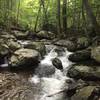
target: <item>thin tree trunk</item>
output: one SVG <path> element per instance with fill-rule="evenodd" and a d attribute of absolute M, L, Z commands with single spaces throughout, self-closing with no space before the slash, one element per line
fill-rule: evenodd
<path fill-rule="evenodd" d="M 19 25 L 19 17 L 20 5 L 20 0 L 19 0 L 17 13 L 17 22 Z"/>
<path fill-rule="evenodd" d="M 57 22 L 58 34 L 59 36 L 61 33 L 61 19 L 60 8 L 61 10 L 60 4 L 60 0 L 57 0 Z"/>
<path fill-rule="evenodd" d="M 67 12 L 66 8 L 67 4 L 67 0 L 63 0 L 63 6 L 62 11 L 63 23 L 63 31 L 66 35 L 67 22 Z"/>
<path fill-rule="evenodd" d="M 87 33 L 86 27 L 87 29 L 86 19 L 84 13 L 84 9 L 83 0 L 82 3 L 82 17 L 83 21 L 82 26 L 85 33 Z"/>
<path fill-rule="evenodd" d="M 41 0 L 41 4 L 43 7 L 44 15 L 45 17 L 44 24 L 47 24 L 48 23 L 48 19 L 47 14 L 45 7 L 44 0 Z"/>
<path fill-rule="evenodd" d="M 36 30 L 38 22 L 39 16 L 41 9 L 41 3 L 38 11 L 38 13 L 36 19 L 34 30 L 36 33 Z"/>
<path fill-rule="evenodd" d="M 93 29 L 94 27 L 95 32 L 100 32 L 99 26 L 96 20 L 96 17 L 94 15 L 89 3 L 88 0 L 83 0 L 83 4 L 85 8 L 86 12 L 87 15 L 90 21 L 90 23 L 92 26 Z"/>
<path fill-rule="evenodd" d="M 73 27 L 75 31 L 76 28 L 76 13 L 77 15 L 76 8 L 76 0 L 74 0 L 74 2 L 73 7 L 74 5 L 73 10 Z"/>

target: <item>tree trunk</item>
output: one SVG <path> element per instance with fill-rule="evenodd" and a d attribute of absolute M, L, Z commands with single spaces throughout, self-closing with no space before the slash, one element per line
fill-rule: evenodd
<path fill-rule="evenodd" d="M 58 35 L 61 35 L 61 19 L 60 8 L 61 10 L 60 4 L 60 0 L 57 0 L 57 25 L 58 31 Z"/>
<path fill-rule="evenodd" d="M 20 7 L 20 0 L 19 0 L 17 13 L 17 24 L 19 24 L 19 19 Z"/>
<path fill-rule="evenodd" d="M 67 0 L 63 0 L 63 6 L 62 11 L 63 23 L 63 31 L 66 35 L 67 22 L 67 12 L 66 8 L 67 4 Z"/>
<path fill-rule="evenodd" d="M 47 11 L 45 7 L 45 3 L 44 0 L 41 0 L 41 4 L 43 7 L 44 18 L 45 17 L 43 20 L 44 21 L 43 24 L 44 25 L 48 23 Z"/>
<path fill-rule="evenodd" d="M 92 30 L 94 27 L 95 32 L 100 32 L 99 26 L 96 20 L 96 17 L 94 15 L 89 3 L 88 0 L 83 0 L 83 4 L 86 11 L 87 17 L 88 17 L 90 22 L 90 26 L 92 26 Z"/>
<path fill-rule="evenodd" d="M 38 11 L 38 13 L 36 19 L 34 30 L 35 33 L 37 28 L 38 22 L 38 21 L 41 9 L 41 3 Z"/>
<path fill-rule="evenodd" d="M 87 26 L 86 19 L 84 12 L 84 8 L 83 1 L 82 2 L 82 21 L 83 19 L 82 26 L 84 28 L 82 28 L 85 34 L 86 32 L 87 34 L 87 28 L 86 30 Z"/>

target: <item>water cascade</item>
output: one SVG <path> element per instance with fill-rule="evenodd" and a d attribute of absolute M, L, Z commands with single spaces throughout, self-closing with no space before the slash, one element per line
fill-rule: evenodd
<path fill-rule="evenodd" d="M 67 90 L 68 86 L 68 82 L 67 84 L 66 80 L 71 80 L 70 78 L 66 76 L 68 68 L 71 66 L 69 65 L 73 65 L 71 64 L 73 63 L 68 60 L 68 56 L 72 53 L 70 52 L 68 52 L 67 49 L 63 48 L 63 50 L 61 52 L 56 52 L 57 47 L 55 46 L 48 45 L 46 46 L 47 50 L 48 53 L 47 54 L 41 62 L 40 61 L 39 67 L 40 69 L 45 68 L 47 67 L 47 69 L 51 67 L 55 69 L 54 73 L 50 73 L 50 74 L 46 76 L 46 75 L 41 76 L 41 74 L 39 77 L 39 71 L 42 73 L 41 71 L 43 71 L 43 73 L 46 71 L 43 69 L 44 70 L 40 70 L 38 68 L 38 73 L 37 71 L 33 77 L 32 77 L 30 81 L 36 86 L 39 88 L 40 88 L 35 98 L 35 100 L 67 100 L 66 97 L 67 99 L 66 94 L 66 92 L 62 92 L 63 90 Z M 54 58 L 57 57 L 61 60 L 63 67 L 64 71 L 63 72 L 58 69 L 55 68 L 52 64 L 52 59 Z M 48 72 L 46 73 L 45 74 L 48 74 L 49 71 L 45 70 Z M 60 56 L 59 54 L 60 53 Z"/>

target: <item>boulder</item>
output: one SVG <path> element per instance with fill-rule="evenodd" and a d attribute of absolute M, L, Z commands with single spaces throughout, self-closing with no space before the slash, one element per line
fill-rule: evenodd
<path fill-rule="evenodd" d="M 71 52 L 78 50 L 77 49 L 76 43 L 73 42 L 69 40 L 60 40 L 54 43 L 54 44 L 58 46 L 66 47 L 68 51 L 72 51 Z"/>
<path fill-rule="evenodd" d="M 37 33 L 37 36 L 42 39 L 42 38 L 49 39 L 54 39 L 55 38 L 55 34 L 51 32 L 47 31 L 41 31 Z"/>
<path fill-rule="evenodd" d="M 21 48 L 21 44 L 20 44 L 16 41 L 9 39 L 11 40 L 8 40 L 6 44 L 9 48 L 9 50 L 13 52 Z"/>
<path fill-rule="evenodd" d="M 2 38 L 2 39 L 0 39 L 0 49 L 1 49 L 1 51 L 3 51 L 4 52 L 6 50 L 6 51 L 10 52 L 10 53 L 16 51 L 18 49 L 21 48 L 21 44 L 18 43 L 17 40 L 11 38 L 8 38 L 8 37 L 7 38 Z M 4 50 L 4 51 L 3 50 Z"/>
<path fill-rule="evenodd" d="M 89 38 L 85 37 L 81 37 L 77 39 L 77 49 L 79 50 L 84 49 L 90 46 L 91 42 Z"/>
<path fill-rule="evenodd" d="M 95 46 L 93 47 L 100 45 L 100 36 L 97 36 L 93 38 L 92 42 L 92 46 Z"/>
<path fill-rule="evenodd" d="M 38 51 L 38 53 L 39 51 L 42 57 L 46 54 L 46 48 L 43 42 L 29 42 L 28 44 L 24 45 L 25 48 L 34 49 Z"/>
<path fill-rule="evenodd" d="M 0 42 L 0 57 L 4 57 L 9 54 L 9 50 L 7 49 L 5 44 L 1 44 Z"/>
<path fill-rule="evenodd" d="M 93 47 L 91 51 L 91 57 L 96 61 L 100 63 L 100 46 L 96 46 L 98 47 Z"/>
<path fill-rule="evenodd" d="M 92 80 L 100 80 L 100 66 L 96 66 L 82 65 L 75 65 L 71 67 L 68 71 L 68 76 L 72 78 L 79 79 Z"/>
<path fill-rule="evenodd" d="M 15 31 L 12 32 L 14 35 L 18 40 L 24 40 L 28 38 L 29 33 L 28 32 L 24 32 L 15 30 Z"/>
<path fill-rule="evenodd" d="M 55 67 L 58 69 L 63 70 L 63 66 L 61 60 L 58 58 L 54 58 L 53 60 L 52 58 L 52 63 L 54 66 Z"/>
<path fill-rule="evenodd" d="M 78 62 L 85 61 L 91 59 L 91 51 L 87 49 L 86 50 L 78 51 L 70 55 L 69 55 L 68 59 L 73 62 Z"/>
<path fill-rule="evenodd" d="M 60 47 L 59 46 L 54 49 L 54 51 L 58 54 L 56 55 L 61 56 L 65 55 L 66 50 L 64 49 L 66 48 Z"/>
<path fill-rule="evenodd" d="M 55 73 L 55 67 L 48 65 L 42 65 L 38 66 L 35 70 L 35 74 L 39 76 L 40 77 L 49 77 Z"/>
<path fill-rule="evenodd" d="M 78 89 L 75 94 L 71 97 L 71 100 L 90 100 L 89 98 L 93 91 L 96 87 L 97 86 L 88 86 L 84 87 L 82 89 Z M 95 100 L 96 99 L 91 99 L 91 100 Z"/>
<path fill-rule="evenodd" d="M 11 57 L 9 61 L 10 66 L 13 67 L 21 68 L 22 67 L 29 67 L 33 66 L 34 69 L 34 65 L 37 65 L 39 61 L 39 53 L 35 50 L 31 49 L 27 49 L 21 48 L 23 49 L 20 49 L 14 52 L 14 53 Z"/>
<path fill-rule="evenodd" d="M 1 39 L 10 40 L 8 39 L 16 40 L 15 36 L 7 33 L 3 33 L 0 37 Z"/>

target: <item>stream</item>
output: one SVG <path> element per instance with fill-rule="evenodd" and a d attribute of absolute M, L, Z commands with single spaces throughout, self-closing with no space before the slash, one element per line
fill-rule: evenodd
<path fill-rule="evenodd" d="M 73 80 L 66 76 L 68 68 L 73 64 L 73 63 L 68 60 L 68 56 L 72 53 L 70 52 L 68 52 L 67 49 L 60 47 L 59 48 L 53 45 L 46 45 L 47 54 L 46 55 L 43 60 L 42 59 L 35 73 L 31 79 L 30 78 L 30 82 L 34 84 L 38 89 L 39 87 L 39 89 L 36 96 L 35 96 L 34 100 L 69 100 L 65 98 L 67 98 L 66 92 L 62 92 L 60 91 L 66 90 L 68 89 L 68 85 L 67 80 L 72 80 L 73 82 Z M 56 68 L 52 65 L 52 59 L 56 57 L 59 58 L 61 60 L 63 67 L 63 72 L 60 70 Z M 58 53 L 57 51 L 58 48 Z"/>

